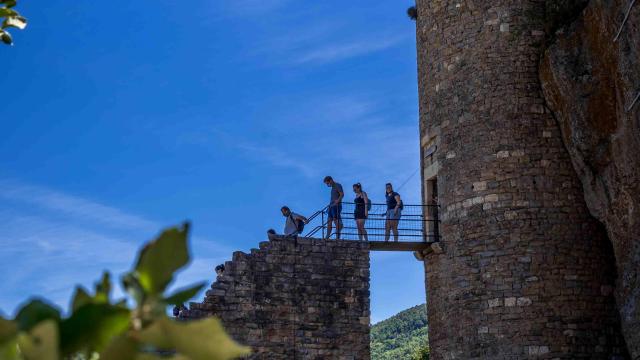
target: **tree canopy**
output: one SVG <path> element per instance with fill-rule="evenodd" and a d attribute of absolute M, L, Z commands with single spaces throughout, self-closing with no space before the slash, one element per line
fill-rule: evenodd
<path fill-rule="evenodd" d="M 427 320 L 425 303 L 403 311 L 385 320 L 371 326 L 371 360 L 391 360 L 400 359 L 423 360 L 428 359 L 429 351 L 427 333 Z"/>

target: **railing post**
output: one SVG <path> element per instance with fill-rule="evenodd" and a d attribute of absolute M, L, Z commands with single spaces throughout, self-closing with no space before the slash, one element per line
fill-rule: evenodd
<path fill-rule="evenodd" d="M 428 242 L 428 230 L 429 226 L 428 221 L 429 223 L 429 219 L 428 212 L 429 214 L 429 209 L 428 205 L 423 205 L 422 208 L 422 219 L 423 223 L 422 224 L 422 228 L 423 242 Z"/>
<path fill-rule="evenodd" d="M 423 204 L 422 207 L 423 221 L 422 226 L 423 236 L 423 240 L 424 242 L 428 242 L 429 238 L 430 216 L 430 208 L 428 204 Z"/>
<path fill-rule="evenodd" d="M 325 233 L 324 216 L 324 210 L 322 210 L 322 215 L 321 213 L 322 217 L 321 223 L 322 231 L 322 239 L 326 238 L 325 237 Z"/>

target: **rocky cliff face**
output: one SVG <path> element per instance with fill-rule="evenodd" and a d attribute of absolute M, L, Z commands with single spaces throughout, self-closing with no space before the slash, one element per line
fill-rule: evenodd
<path fill-rule="evenodd" d="M 548 107 L 553 111 L 561 129 L 564 141 L 584 188 L 585 199 L 591 213 L 605 225 L 614 249 L 618 274 L 616 296 L 626 342 L 633 359 L 640 357 L 640 102 L 637 98 L 640 92 L 640 3 L 629 0 L 591 0 L 577 21 L 558 32 L 540 63 L 540 77 Z M 623 25 L 627 13 L 629 17 Z M 619 37 L 614 41 L 621 28 Z"/>

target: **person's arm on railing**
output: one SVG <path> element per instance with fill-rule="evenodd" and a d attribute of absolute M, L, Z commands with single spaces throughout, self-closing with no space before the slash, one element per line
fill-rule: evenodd
<path fill-rule="evenodd" d="M 302 220 L 305 224 L 309 223 L 309 220 L 305 217 L 301 215 L 297 214 L 294 215 L 297 220 Z"/>

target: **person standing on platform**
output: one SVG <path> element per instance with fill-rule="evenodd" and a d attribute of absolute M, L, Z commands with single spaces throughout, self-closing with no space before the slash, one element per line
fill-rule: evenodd
<path fill-rule="evenodd" d="M 368 216 L 368 212 L 371 206 L 370 201 L 368 198 L 367 193 L 362 190 L 362 186 L 359 182 L 353 185 L 353 190 L 356 195 L 354 201 L 355 205 L 354 216 L 358 231 L 358 237 L 360 241 L 368 241 L 368 236 L 367 232 L 365 228 L 365 222 Z"/>
<path fill-rule="evenodd" d="M 387 208 L 385 228 L 385 241 L 389 241 L 390 233 L 391 231 L 394 235 L 394 239 L 397 243 L 398 239 L 398 225 L 401 217 L 401 213 L 403 206 L 402 201 L 399 194 L 393 190 L 393 187 L 391 183 L 386 183 L 386 200 Z"/>
<path fill-rule="evenodd" d="M 336 240 L 340 239 L 340 234 L 343 226 L 341 216 L 342 205 L 341 203 L 344 196 L 344 193 L 342 185 L 334 181 L 331 176 L 326 176 L 324 179 L 324 184 L 331 188 L 331 192 L 330 201 L 328 208 L 328 213 L 327 234 L 325 239 L 330 239 L 332 232 L 333 227 L 335 224 L 336 234 Z"/>

